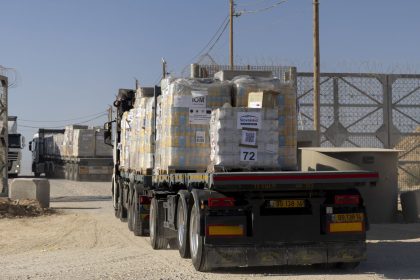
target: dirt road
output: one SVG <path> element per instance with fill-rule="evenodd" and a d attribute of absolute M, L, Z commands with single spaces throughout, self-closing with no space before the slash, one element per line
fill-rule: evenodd
<path fill-rule="evenodd" d="M 420 224 L 374 225 L 369 233 L 368 261 L 361 264 L 355 271 L 326 270 L 307 267 L 277 268 L 247 268 L 220 270 L 209 273 L 199 273 L 195 271 L 190 261 L 180 258 L 177 250 L 165 250 L 155 251 L 151 249 L 148 238 L 136 237 L 127 229 L 127 224 L 116 219 L 113 214 L 109 183 L 79 183 L 62 180 L 51 180 L 52 207 L 61 213 L 55 215 L 33 218 L 11 219 L 0 219 L 0 279 L 195 279 L 319 279 L 376 279 L 380 278 L 401 279 L 420 279 Z"/>

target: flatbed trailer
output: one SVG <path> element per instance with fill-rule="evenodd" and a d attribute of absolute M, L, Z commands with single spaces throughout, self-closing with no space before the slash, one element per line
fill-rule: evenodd
<path fill-rule="evenodd" d="M 358 189 L 374 186 L 379 178 L 378 173 L 366 171 L 301 171 L 285 172 L 281 171 L 263 172 L 220 172 L 212 173 L 188 172 L 160 175 L 152 175 L 125 169 L 120 166 L 121 136 L 121 121 L 123 113 L 131 109 L 135 100 L 135 91 L 121 88 L 114 104 L 117 109 L 116 119 L 105 124 L 105 142 L 114 147 L 114 161 L 112 185 L 113 204 L 116 217 L 128 223 L 128 227 L 137 236 L 150 236 L 150 242 L 153 249 L 178 248 L 181 258 L 191 258 L 196 271 L 204 271 L 225 267 L 291 265 L 329 264 L 351 268 L 366 259 L 366 231 L 369 226 L 364 203 Z M 154 87 L 155 102 L 161 88 Z"/>
<path fill-rule="evenodd" d="M 60 178 L 78 181 L 110 181 L 113 171 L 113 158 L 109 156 L 81 157 L 46 154 L 45 139 L 44 140 L 46 134 L 64 134 L 64 129 L 39 129 L 38 133 L 34 136 L 33 140 L 29 144 L 29 148 L 32 153 L 32 171 L 37 178 L 43 173 L 48 178 Z"/>
<path fill-rule="evenodd" d="M 129 173 L 122 171 L 114 181 L 113 190 L 114 203 L 116 216 L 123 220 L 128 220 L 129 228 L 137 235 L 150 235 L 151 246 L 155 249 L 163 249 L 169 246 L 178 247 L 181 257 L 191 257 L 194 266 L 199 272 L 222 267 L 325 264 L 335 264 L 347 267 L 355 266 L 366 257 L 366 233 L 368 222 L 364 205 L 357 188 L 373 186 L 378 179 L 378 173 L 365 171 L 291 172 L 243 172 L 221 173 L 190 173 L 148 176 Z"/>

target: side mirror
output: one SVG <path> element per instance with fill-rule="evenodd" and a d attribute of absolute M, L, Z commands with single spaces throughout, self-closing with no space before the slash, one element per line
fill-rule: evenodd
<path fill-rule="evenodd" d="M 23 136 L 21 136 L 21 148 L 22 150 L 25 146 L 25 137 Z"/>
<path fill-rule="evenodd" d="M 112 143 L 112 138 L 111 138 L 112 136 L 111 131 L 105 130 L 104 133 L 104 142 L 106 145 L 113 146 Z"/>
<path fill-rule="evenodd" d="M 32 141 L 30 141 L 29 144 L 29 151 L 32 151 Z"/>
<path fill-rule="evenodd" d="M 112 141 L 112 123 L 116 121 L 114 120 L 115 121 L 106 122 L 104 125 L 104 142 L 106 145 L 113 146 Z"/>

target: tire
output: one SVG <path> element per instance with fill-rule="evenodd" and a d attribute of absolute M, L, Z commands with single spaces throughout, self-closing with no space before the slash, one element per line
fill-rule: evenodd
<path fill-rule="evenodd" d="M 113 203 L 114 214 L 118 219 L 118 189 L 114 186 L 117 184 L 114 178 L 112 180 L 112 190 L 111 188 Z"/>
<path fill-rule="evenodd" d="M 78 164 L 74 164 L 74 171 L 73 180 L 75 181 L 79 181 L 80 179 L 79 170 L 79 166 Z"/>
<path fill-rule="evenodd" d="M 200 213 L 198 208 L 195 203 L 191 210 L 190 219 L 189 233 L 190 245 L 190 251 L 192 262 L 196 270 L 202 272 L 206 272 L 210 270 L 207 263 L 206 254 L 206 249 L 204 245 L 204 237 L 200 236 L 199 230 L 201 222 Z"/>
<path fill-rule="evenodd" d="M 71 163 L 69 169 L 70 170 L 69 175 L 69 180 L 72 180 L 73 182 L 74 178 L 74 164 Z"/>
<path fill-rule="evenodd" d="M 118 203 L 118 217 L 122 222 L 126 222 L 127 220 L 127 210 L 124 208 L 123 203 L 123 191 L 121 186 L 119 186 L 119 190 Z"/>
<path fill-rule="evenodd" d="M 146 223 L 141 218 L 141 214 L 142 214 L 141 210 L 141 206 L 139 202 L 139 196 L 137 190 L 134 190 L 133 202 L 132 204 L 133 224 L 133 232 L 135 236 L 146 236 Z"/>
<path fill-rule="evenodd" d="M 163 207 L 162 203 L 158 203 L 157 199 L 153 198 L 151 202 L 150 211 L 149 230 L 150 238 L 150 242 L 153 249 L 166 249 L 168 246 L 168 240 L 164 238 L 163 233 Z"/>
<path fill-rule="evenodd" d="M 40 173 L 36 172 L 34 172 L 34 177 L 39 178 L 40 177 Z"/>
<path fill-rule="evenodd" d="M 178 227 L 177 236 L 177 240 L 179 253 L 182 258 L 190 258 L 189 230 L 190 218 L 190 210 L 184 198 L 180 197 L 178 201 L 177 212 L 177 229 Z"/>
<path fill-rule="evenodd" d="M 127 220 L 128 228 L 131 232 L 133 229 L 133 218 L 132 207 L 133 201 L 132 192 L 130 189 L 128 198 L 129 197 L 127 213 Z"/>
<path fill-rule="evenodd" d="M 69 178 L 69 165 L 66 163 L 64 167 L 65 168 L 64 171 L 65 172 L 64 175 L 64 179 L 68 180 Z"/>

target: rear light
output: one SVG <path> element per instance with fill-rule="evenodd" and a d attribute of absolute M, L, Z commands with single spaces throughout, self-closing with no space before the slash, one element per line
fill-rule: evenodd
<path fill-rule="evenodd" d="M 334 198 L 334 204 L 345 205 L 358 205 L 360 202 L 360 195 L 335 195 Z"/>
<path fill-rule="evenodd" d="M 229 237 L 244 236 L 245 234 L 244 226 L 242 225 L 208 225 L 207 228 L 207 236 L 218 237 Z"/>
<path fill-rule="evenodd" d="M 151 198 L 147 196 L 139 196 L 139 200 L 140 204 L 150 204 L 151 202 Z"/>
<path fill-rule="evenodd" d="M 209 208 L 216 207 L 232 207 L 235 205 L 234 202 L 234 198 L 231 198 L 227 197 L 225 198 L 209 198 L 208 201 L 208 206 Z"/>
<path fill-rule="evenodd" d="M 351 222 L 349 223 L 330 223 L 328 226 L 328 232 L 331 233 L 344 233 L 359 232 L 363 232 L 365 231 L 365 227 L 363 222 Z"/>

